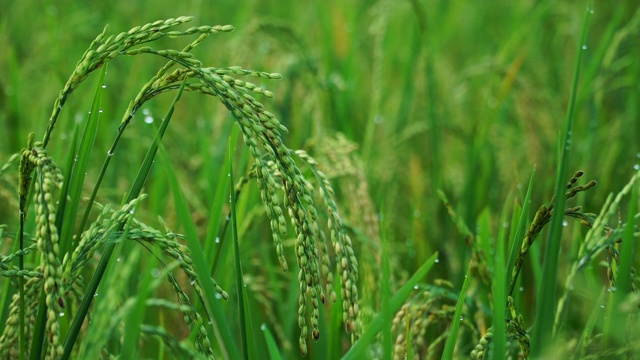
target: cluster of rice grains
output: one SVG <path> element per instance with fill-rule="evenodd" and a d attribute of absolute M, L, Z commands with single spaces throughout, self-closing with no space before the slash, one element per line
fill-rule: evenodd
<path fill-rule="evenodd" d="M 337 300 L 332 284 L 332 274 L 329 256 L 334 252 L 337 272 L 341 279 L 341 293 L 343 300 L 343 318 L 346 329 L 355 341 L 358 333 L 358 268 L 351 241 L 343 228 L 333 196 L 333 190 L 326 176 L 316 168 L 316 161 L 301 151 L 296 154 L 312 169 L 318 184 L 317 192 L 327 209 L 332 253 L 328 250 L 314 201 L 314 187 L 304 176 L 293 160 L 291 150 L 282 143 L 281 132 L 287 129 L 251 95 L 257 94 L 273 98 L 273 93 L 256 84 L 236 78 L 240 76 L 250 76 L 260 80 L 281 78 L 280 74 L 253 71 L 234 66 L 222 68 L 206 67 L 189 52 L 211 34 L 232 31 L 232 26 L 200 26 L 181 31 L 169 29 L 192 20 L 189 16 L 173 19 L 161 20 L 131 29 L 114 36 L 106 36 L 107 27 L 91 44 L 78 63 L 55 103 L 43 141 L 25 150 L 26 163 L 21 168 L 20 196 L 26 199 L 32 170 L 36 169 L 36 184 L 35 188 L 38 250 L 42 253 L 41 273 L 45 283 L 46 303 L 48 309 L 47 324 L 50 358 L 57 358 L 61 352 L 57 316 L 64 304 L 60 292 L 62 288 L 72 289 L 78 277 L 78 271 L 105 240 L 109 233 L 118 232 L 126 221 L 131 226 L 125 234 L 127 238 L 157 246 L 170 257 L 178 260 L 200 296 L 199 282 L 190 264 L 188 250 L 177 242 L 177 237 L 161 233 L 135 221 L 129 221 L 139 197 L 107 219 L 110 210 L 106 206 L 98 218 L 82 235 L 72 254 L 65 254 L 62 265 L 57 242 L 58 231 L 55 226 L 55 201 L 51 201 L 51 189 L 62 182 L 61 176 L 44 152 L 62 108 L 69 96 L 91 72 L 102 67 L 115 57 L 151 54 L 170 60 L 141 89 L 124 114 L 118 132 L 118 138 L 144 103 L 159 94 L 180 88 L 216 97 L 234 117 L 255 162 L 252 170 L 269 217 L 276 252 L 283 270 L 288 269 L 281 237 L 287 233 L 286 211 L 295 231 L 295 252 L 299 268 L 299 290 L 298 323 L 301 330 L 299 341 L 301 353 L 307 353 L 307 304 L 311 304 L 311 337 L 319 339 L 319 304 L 326 302 L 325 290 L 333 302 Z M 142 45 L 164 37 L 174 38 L 198 34 L 197 38 L 182 50 L 158 50 Z M 185 310 L 185 318 L 192 329 L 202 321 L 178 283 L 172 280 L 180 302 L 192 310 Z M 198 350 L 212 358 L 212 352 L 201 325 L 197 340 Z M 10 346 L 14 347 L 5 334 L 0 344 L 0 355 Z M 10 341 L 15 341 L 17 335 L 13 333 Z M 123 236 L 122 232 L 108 236 Z M 218 288 L 224 298 L 227 294 Z M 16 329 L 8 325 L 9 332 Z"/>
<path fill-rule="evenodd" d="M 46 358 L 57 358 L 62 354 L 62 350 L 58 317 L 64 305 L 62 298 L 62 268 L 59 258 L 60 249 L 58 242 L 59 238 L 56 223 L 56 212 L 57 206 L 54 199 L 54 191 L 62 184 L 62 176 L 59 170 L 48 156 L 40 143 L 35 143 L 33 133 L 29 138 L 29 147 L 23 150 L 20 157 L 19 191 L 21 218 L 27 209 L 27 193 L 32 185 L 34 189 L 34 195 L 36 223 L 35 237 L 37 250 L 40 254 L 40 265 L 33 271 L 21 269 L 13 275 L 26 279 L 26 294 L 31 295 L 26 315 L 27 319 L 35 319 L 35 313 L 37 302 L 37 288 L 44 280 L 45 301 L 47 308 L 47 319 L 45 327 L 49 346 Z M 11 306 L 7 324 L 0 338 L 0 355 L 12 356 L 17 354 L 18 327 L 20 308 L 20 295 L 15 293 Z M 23 256 L 34 248 L 30 247 L 13 256 Z M 11 256 L 2 259 L 3 264 L 9 259 Z"/>

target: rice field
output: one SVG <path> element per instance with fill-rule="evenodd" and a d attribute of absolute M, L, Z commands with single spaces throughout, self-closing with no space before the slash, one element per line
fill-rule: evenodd
<path fill-rule="evenodd" d="M 0 358 L 17 359 L 439 359 L 543 359 L 634 358 L 640 355 L 638 269 L 640 146 L 640 8 L 633 2 L 576 2 L 360 1 L 296 2 L 118 1 L 95 3 L 64 0 L 47 4 L 7 0 L 0 11 L 0 191 Z"/>

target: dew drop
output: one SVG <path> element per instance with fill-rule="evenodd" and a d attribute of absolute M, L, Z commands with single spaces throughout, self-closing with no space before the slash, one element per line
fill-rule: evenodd
<path fill-rule="evenodd" d="M 380 124 L 384 121 L 384 117 L 380 114 L 376 114 L 378 115 L 375 115 L 374 120 L 375 124 Z"/>
<path fill-rule="evenodd" d="M 59 315 L 60 317 L 64 317 L 65 315 L 65 313 L 64 312 L 60 312 Z"/>
<path fill-rule="evenodd" d="M 107 152 L 107 156 L 111 157 L 112 155 L 113 157 L 113 153 L 114 154 L 112 150 L 110 150 Z"/>
<path fill-rule="evenodd" d="M 583 45 L 582 48 L 582 50 L 587 50 L 587 46 L 585 45 Z"/>
<path fill-rule="evenodd" d="M 220 243 L 220 238 L 218 237 L 215 238 L 215 243 Z"/>
<path fill-rule="evenodd" d="M 437 257 L 435 260 L 435 263 L 439 263 L 439 259 Z"/>
<path fill-rule="evenodd" d="M 103 113 L 103 109 L 101 107 L 98 112 L 101 113 Z"/>
<path fill-rule="evenodd" d="M 195 285 L 195 280 L 191 280 L 190 283 L 192 286 Z"/>
<path fill-rule="evenodd" d="M 216 299 L 221 299 L 222 297 L 222 295 L 218 293 L 215 295 Z"/>
<path fill-rule="evenodd" d="M 101 86 L 103 89 L 107 87 L 105 83 L 104 82 Z"/>
<path fill-rule="evenodd" d="M 420 289 L 419 288 L 419 286 L 418 285 L 414 285 L 413 289 L 414 288 L 416 290 Z"/>
<path fill-rule="evenodd" d="M 94 297 L 97 297 L 98 295 L 98 293 L 96 293 L 95 292 Z"/>
<path fill-rule="evenodd" d="M 121 258 L 119 256 L 116 260 L 117 262 L 121 262 Z"/>
<path fill-rule="evenodd" d="M 148 115 L 146 117 L 145 115 L 144 121 L 145 123 L 150 124 L 154 122 L 154 121 L 153 117 L 152 117 Z"/>
<path fill-rule="evenodd" d="M 264 323 L 262 323 L 260 327 L 261 330 L 264 331 L 266 330 L 266 324 Z"/>
<path fill-rule="evenodd" d="M 604 306 L 606 305 L 602 304 L 601 303 L 600 308 L 604 309 L 606 307 Z"/>
<path fill-rule="evenodd" d="M 508 228 L 509 226 L 509 222 L 505 222 L 507 221 L 503 222 L 503 227 Z"/>
<path fill-rule="evenodd" d="M 563 220 L 562 225 L 564 227 L 566 227 L 568 224 L 566 220 Z"/>
<path fill-rule="evenodd" d="M 640 170 L 640 165 L 638 164 L 634 164 L 633 168 L 636 170 Z"/>
<path fill-rule="evenodd" d="M 460 316 L 460 321 L 463 321 L 463 316 Z"/>
<path fill-rule="evenodd" d="M 524 287 L 522 285 L 519 289 L 520 292 L 523 292 L 524 291 Z"/>
<path fill-rule="evenodd" d="M 161 272 L 160 271 L 158 268 L 153 268 L 151 271 L 151 273 L 152 277 L 157 278 L 159 277 Z"/>

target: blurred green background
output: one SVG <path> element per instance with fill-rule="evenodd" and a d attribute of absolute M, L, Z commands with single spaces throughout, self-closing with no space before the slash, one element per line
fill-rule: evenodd
<path fill-rule="evenodd" d="M 55 99 L 85 49 L 107 23 L 111 35 L 151 21 L 184 15 L 196 16 L 191 25 L 233 24 L 235 32 L 215 35 L 192 52 L 206 64 L 219 67 L 233 65 L 282 74 L 284 79 L 264 83 L 277 97 L 261 101 L 290 131 L 284 138 L 290 148 L 308 150 L 334 182 L 343 217 L 352 230 L 361 265 L 363 308 L 376 312 L 380 246 L 379 219 L 386 221 L 386 236 L 392 244 L 392 286 L 397 286 L 436 250 L 442 255 L 432 277 L 449 279 L 459 288 L 470 252 L 435 191 L 442 189 L 472 232 L 483 209 L 490 212 L 494 227 L 506 202 L 523 198 L 532 168 L 536 169 L 531 211 L 552 198 L 558 140 L 566 111 L 577 50 L 585 52 L 579 83 L 569 171 L 584 170 L 586 178 L 598 180 L 598 187 L 577 201 L 585 211 L 597 213 L 608 194 L 620 190 L 640 164 L 640 11 L 635 1 L 595 2 L 587 44 L 577 44 L 586 2 L 562 1 L 284 1 L 30 1 L 2 0 L 0 18 L 0 162 L 25 146 L 28 132 L 42 137 Z M 232 120 L 216 100 L 188 93 L 180 103 L 166 139 L 167 147 L 201 231 L 206 231 L 213 184 L 225 158 Z M 150 56 L 120 57 L 109 65 L 100 134 L 94 152 L 97 167 L 107 150 L 128 103 L 164 62 Z M 286 290 L 295 273 L 266 281 L 264 269 L 278 271 L 268 225 L 254 184 L 243 204 L 242 248 L 246 275 L 256 284 L 280 284 Z M 163 115 L 171 95 L 163 95 L 150 102 L 136 117 L 99 196 L 101 201 L 119 201 L 129 186 L 154 132 L 143 118 Z M 71 96 L 63 111 L 48 151 L 63 164 L 68 148 L 74 121 L 84 118 L 92 97 L 95 74 Z M 142 216 L 152 223 L 159 214 L 172 226 L 176 221 L 160 171 L 147 183 L 150 194 Z M 17 172 L 0 179 L 0 215 L 4 224 L 15 220 Z M 295 340 L 295 311 L 290 305 L 277 310 L 276 318 L 283 318 L 285 337 Z M 571 254 L 584 230 L 570 226 L 563 252 Z M 183 48 L 185 41 L 164 39 L 153 48 Z M 268 303 L 278 309 L 277 297 L 265 291 Z"/>

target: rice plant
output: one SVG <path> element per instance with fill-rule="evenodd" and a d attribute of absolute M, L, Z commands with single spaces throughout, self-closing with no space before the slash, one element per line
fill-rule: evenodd
<path fill-rule="evenodd" d="M 0 13 L 0 151 L 0 358 L 36 358 L 407 359 L 581 359 L 638 357 L 638 204 L 640 146 L 637 141 L 640 13 L 635 2 L 599 3 L 542 2 L 476 3 L 461 1 L 244 2 L 113 2 L 108 5 L 63 0 L 47 5 L 9 1 Z M 236 26 L 188 25 L 196 18 L 198 23 L 230 23 Z M 196 15 L 164 20 L 176 12 Z"/>
<path fill-rule="evenodd" d="M 54 104 L 52 113 L 42 141 L 35 141 L 35 134 L 30 134 L 27 145 L 17 157 L 13 156 L 8 163 L 19 161 L 20 222 L 15 229 L 14 251 L 2 259 L 5 275 L 15 279 L 18 290 L 10 302 L 8 319 L 1 338 L 0 353 L 13 358 L 29 356 L 52 358 L 68 358 L 72 353 L 92 301 L 102 283 L 109 280 L 107 269 L 119 244 L 134 240 L 153 252 L 154 248 L 177 263 L 188 279 L 201 306 L 194 302 L 170 272 L 167 277 L 175 291 L 180 310 L 195 339 L 195 352 L 213 358 L 215 337 L 210 326 L 217 308 L 216 295 L 228 300 L 228 295 L 211 277 L 195 232 L 189 231 L 188 247 L 180 242 L 183 237 L 167 229 L 160 231 L 138 221 L 134 216 L 137 206 L 146 196 L 141 190 L 182 92 L 195 92 L 218 99 L 230 113 L 238 126 L 254 162 L 247 179 L 255 179 L 270 222 L 274 247 L 282 270 L 287 271 L 289 266 L 284 254 L 282 239 L 288 232 L 288 218 L 294 232 L 299 284 L 298 306 L 299 344 L 301 354 L 307 354 L 307 337 L 320 338 L 319 308 L 328 298 L 335 303 L 332 263 L 339 278 L 345 328 L 356 339 L 358 332 L 358 270 L 351 240 L 343 228 L 330 184 L 322 172 L 315 168 L 315 160 L 304 153 L 297 153 L 315 171 L 317 187 L 303 176 L 280 134 L 287 129 L 251 94 L 272 97 L 271 91 L 239 77 L 252 77 L 256 79 L 280 79 L 280 74 L 254 71 L 235 66 L 218 68 L 206 67 L 189 52 L 211 35 L 233 31 L 231 26 L 198 26 L 182 31 L 173 29 L 193 19 L 188 16 L 152 22 L 115 35 L 107 35 L 107 28 L 89 45 Z M 81 203 L 80 196 L 102 109 L 100 105 L 107 65 L 117 57 L 155 55 L 168 61 L 141 89 L 125 111 L 110 149 L 107 153 L 89 199 Z M 113 209 L 107 204 L 94 221 L 89 219 L 104 175 L 118 149 L 119 141 L 140 108 L 152 98 L 169 91 L 177 93 L 135 178 L 123 206 Z M 91 111 L 82 134 L 75 134 L 67 169 L 63 172 L 46 152 L 66 101 L 89 75 L 102 68 Z M 193 35 L 197 38 L 181 50 L 155 49 L 146 45 L 163 38 L 179 38 Z M 315 190 L 319 192 L 328 211 L 328 236 L 323 234 L 314 197 Z M 82 273 L 94 266 L 93 259 L 98 252 L 101 256 L 88 284 L 84 284 Z M 61 331 L 64 312 L 74 313 L 68 332 Z M 33 236 L 26 233 L 25 224 L 29 216 L 36 216 Z M 247 180 L 243 180 L 229 196 L 235 197 Z M 228 332 L 224 323 L 216 323 L 223 335 Z M 178 202 L 181 198 L 176 186 L 174 196 Z M 310 329 L 306 314 L 311 306 Z M 331 242 L 332 252 L 328 252 L 327 237 Z M 226 349 L 231 354 L 238 354 L 238 349 Z M 84 214 L 79 222 L 76 216 L 81 210 Z M 29 265 L 23 260 L 30 253 Z M 144 303 L 146 299 L 138 297 L 136 301 Z M 107 312 L 114 311 L 113 302 Z"/>

